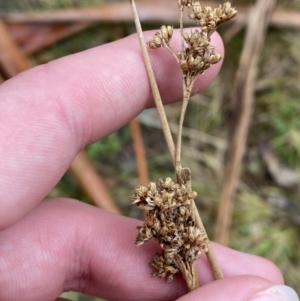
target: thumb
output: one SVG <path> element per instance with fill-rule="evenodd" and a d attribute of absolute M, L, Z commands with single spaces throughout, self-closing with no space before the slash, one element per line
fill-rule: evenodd
<path fill-rule="evenodd" d="M 239 276 L 227 278 L 212 282 L 176 300 L 179 301 L 197 301 L 201 300 L 212 301 L 220 300 L 225 301 L 290 301 L 300 301 L 295 291 L 290 287 L 282 285 L 277 285 L 265 279 L 258 277 L 244 275 L 246 276 Z"/>

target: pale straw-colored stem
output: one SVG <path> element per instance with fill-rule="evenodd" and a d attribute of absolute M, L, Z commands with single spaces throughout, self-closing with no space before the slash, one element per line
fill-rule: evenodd
<path fill-rule="evenodd" d="M 183 9 L 184 9 L 183 5 L 179 5 L 180 19 L 180 28 L 181 40 L 181 44 L 182 58 L 184 61 L 185 57 L 185 48 L 183 34 Z"/>
<path fill-rule="evenodd" d="M 195 80 L 194 78 L 189 85 L 187 85 L 185 80 L 183 80 L 183 100 L 180 117 L 178 132 L 176 146 L 175 155 L 175 159 L 176 169 L 180 168 L 181 166 L 181 158 L 182 138 L 182 133 L 184 120 L 187 108 L 191 93 Z"/>
<path fill-rule="evenodd" d="M 215 280 L 221 279 L 224 278 L 223 273 L 217 260 L 214 252 L 211 246 L 209 239 L 208 239 L 207 246 L 208 251 L 206 252 L 206 256 L 212 271 Z M 201 218 L 199 214 L 198 210 L 194 201 L 193 200 L 191 207 L 194 216 L 194 220 L 198 228 L 202 230 L 206 235 L 208 238 L 207 233 L 206 230 L 204 226 Z"/>
<path fill-rule="evenodd" d="M 162 128 L 167 145 L 173 162 L 175 167 L 175 147 L 172 135 L 170 130 L 165 112 L 157 84 L 151 64 L 146 44 L 144 39 L 142 30 L 136 7 L 134 0 L 130 0 L 131 5 L 134 17 L 135 24 L 140 44 L 145 65 L 148 75 L 154 99 L 157 109 Z"/>
<path fill-rule="evenodd" d="M 175 59 L 178 64 L 180 64 L 180 60 L 179 59 L 170 46 L 163 40 L 162 43 L 163 47 L 169 51 Z"/>
<path fill-rule="evenodd" d="M 176 146 L 176 154 L 175 158 L 176 162 L 176 173 L 178 179 L 181 174 L 181 168 L 182 170 L 181 161 L 181 149 L 182 131 L 184 119 L 187 107 L 193 86 L 195 81 L 197 77 L 195 77 L 187 87 L 185 80 L 183 86 L 183 91 L 184 97 L 181 112 L 177 141 Z M 212 248 L 209 239 L 207 245 L 207 249 L 206 256 L 213 273 L 214 279 L 220 279 L 224 278 L 222 271 L 219 265 L 214 252 Z M 191 207 L 190 207 L 194 221 L 198 228 L 202 230 L 208 238 L 207 233 L 200 216 L 198 210 L 194 201 L 192 201 Z M 192 189 L 190 180 L 188 184 L 191 191 Z"/>

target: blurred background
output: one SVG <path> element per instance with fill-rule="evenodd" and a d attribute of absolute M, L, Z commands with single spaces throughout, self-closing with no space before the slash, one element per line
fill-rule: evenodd
<path fill-rule="evenodd" d="M 188 108 L 184 131 L 183 164 L 192 168 L 194 190 L 198 193 L 197 205 L 209 235 L 212 239 L 236 249 L 268 258 L 280 267 L 287 284 L 291 286 L 300 294 L 300 131 L 300 51 L 300 0 L 290 0 L 272 1 L 237 0 L 231 2 L 239 11 L 238 17 L 219 29 L 225 43 L 226 55 L 222 69 L 218 77 L 204 93 L 193 97 Z M 122 38 L 135 32 L 129 1 L 83 0 L 0 0 L 0 83 L 28 68 L 77 52 Z M 142 214 L 131 204 L 130 198 L 136 185 L 174 174 L 166 144 L 156 142 L 164 140 L 155 109 L 145 111 L 128 125 L 100 141 L 88 147 L 80 153 L 58 185 L 50 192 L 49 197 L 62 196 L 76 198 L 84 202 L 135 218 L 142 218 Z M 143 30 L 159 28 L 162 24 L 178 26 L 177 5 L 175 0 L 144 0 L 136 2 L 142 16 Z M 181 104 L 166 106 L 172 132 L 176 134 Z M 94 297 L 70 292 L 63 295 L 73 300 L 101 300 Z M 201 1 L 202 5 L 208 4 L 214 6 L 226 1 Z M 159 6 L 168 8 L 157 11 Z M 187 27 L 192 24 L 187 19 Z"/>

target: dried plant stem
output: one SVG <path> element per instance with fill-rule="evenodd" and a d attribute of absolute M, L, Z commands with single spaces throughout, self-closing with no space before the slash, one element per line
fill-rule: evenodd
<path fill-rule="evenodd" d="M 141 26 L 136 7 L 134 0 L 130 0 L 131 5 L 134 17 L 135 24 L 140 44 L 142 51 L 143 57 L 148 75 L 153 95 L 154 99 L 162 126 L 162 128 L 166 141 L 172 160 L 175 167 L 175 147 L 173 139 L 168 123 L 166 115 L 164 110 L 163 105 L 160 94 L 154 74 L 151 64 L 145 41 L 143 37 L 143 34 Z"/>
<path fill-rule="evenodd" d="M 180 63 L 180 60 L 179 59 L 174 52 L 170 47 L 171 46 L 167 45 L 164 41 L 163 43 L 163 47 L 169 51 L 175 59 L 178 64 Z"/>
<path fill-rule="evenodd" d="M 185 48 L 183 36 L 183 11 L 184 7 L 180 2 L 180 0 L 179 1 L 179 8 L 180 16 L 179 14 L 180 22 L 180 26 L 181 42 L 181 49 L 183 58 L 184 60 L 185 54 Z"/>
<path fill-rule="evenodd" d="M 135 120 L 134 118 L 130 123 L 130 128 L 132 136 L 134 153 L 135 153 L 136 162 L 138 175 L 140 184 L 145 185 L 149 182 L 148 167 L 147 165 L 146 154 L 141 128 L 139 121 L 136 117 Z"/>
<path fill-rule="evenodd" d="M 5 24 L 0 20 L 0 54 L 1 52 L 0 61 L 0 66 L 3 70 L 5 76 L 9 78 L 14 76 L 21 72 L 22 72 L 31 68 L 31 63 L 27 57 L 26 57 L 22 51 L 14 41 L 10 35 Z"/>
<path fill-rule="evenodd" d="M 103 209 L 117 214 L 121 214 L 121 211 L 117 205 L 100 174 L 96 170 L 86 152 L 83 149 L 75 158 L 70 166 L 69 170 L 73 173 L 82 187 L 95 205 Z"/>
<path fill-rule="evenodd" d="M 178 133 L 177 137 L 176 150 L 175 155 L 176 169 L 180 168 L 181 166 L 181 157 L 182 139 L 182 134 L 184 119 L 189 100 L 194 83 L 194 81 L 196 80 L 192 81 L 190 85 L 186 85 L 185 80 L 183 80 L 183 100 L 180 117 Z"/>
<path fill-rule="evenodd" d="M 176 169 L 180 169 L 181 167 L 181 156 L 182 138 L 182 133 L 184 118 L 188 103 L 189 98 L 183 100 L 181 112 L 179 125 L 178 132 L 176 147 L 176 158 L 175 156 L 176 164 Z"/>
<path fill-rule="evenodd" d="M 184 78 L 183 85 L 183 94 L 184 94 L 179 125 L 176 147 L 176 177 L 178 181 L 183 180 L 189 186 L 189 190 L 192 191 L 191 182 L 191 174 L 189 170 L 188 171 L 188 177 L 183 178 L 181 162 L 182 133 L 184 118 L 189 101 L 192 89 L 196 78 L 194 78 L 188 86 Z M 210 243 L 208 238 L 207 241 L 207 250 L 206 254 L 207 258 L 212 270 L 213 275 L 216 280 L 224 278 L 223 274 Z M 203 224 L 202 220 L 200 216 L 194 200 L 193 200 L 190 207 L 196 226 L 204 232 L 207 237 L 206 229 Z M 194 262 L 192 266 L 192 287 L 189 287 L 190 291 L 199 287 L 197 268 L 196 270 L 196 262 Z M 184 168 L 185 172 L 187 169 Z M 187 284 L 188 282 L 186 278 Z"/>
<path fill-rule="evenodd" d="M 208 251 L 206 252 L 206 256 L 210 266 L 215 280 L 224 278 L 224 276 L 219 264 L 217 260 L 214 252 L 211 246 L 209 239 L 208 238 L 207 245 Z M 201 218 L 198 212 L 196 205 L 194 200 L 191 205 L 191 209 L 194 214 L 194 219 L 197 226 L 200 229 L 207 235 L 206 230 L 204 226 Z"/>
<path fill-rule="evenodd" d="M 207 249 L 206 256 L 212 271 L 215 280 L 221 279 L 225 277 L 224 276 L 216 257 L 207 235 L 207 233 L 201 218 L 201 216 L 200 216 L 194 200 L 192 200 L 190 207 L 190 209 L 192 213 L 193 219 L 196 225 L 200 230 L 204 232 L 204 233 L 207 238 Z M 191 182 L 191 174 L 189 170 L 188 169 L 189 176 L 188 174 L 189 179 L 188 179 L 186 184 L 189 186 L 189 190 L 192 191 Z M 198 280 L 197 271 L 197 270 L 194 272 Z"/>
<path fill-rule="evenodd" d="M 232 137 L 228 151 L 228 157 L 224 173 L 224 177 L 220 196 L 217 220 L 215 231 L 215 241 L 226 246 L 228 243 L 234 205 L 234 199 L 237 190 L 242 162 L 246 147 L 247 141 L 247 136 L 250 125 L 253 108 L 254 100 L 255 83 L 256 79 L 260 53 L 263 49 L 266 32 L 267 27 L 276 2 L 275 0 L 271 0 L 261 1 L 257 0 L 249 17 L 249 24 L 247 30 L 246 37 L 242 53 L 233 91 L 233 99 L 235 104 L 236 123 L 235 121 Z"/>
<path fill-rule="evenodd" d="M 199 282 L 198 272 L 197 270 L 196 261 L 195 261 L 192 263 L 191 264 L 187 262 L 186 263 L 182 260 L 180 256 L 176 256 L 175 259 L 177 265 L 183 276 L 183 277 L 187 284 L 189 291 L 192 291 L 200 287 Z"/>

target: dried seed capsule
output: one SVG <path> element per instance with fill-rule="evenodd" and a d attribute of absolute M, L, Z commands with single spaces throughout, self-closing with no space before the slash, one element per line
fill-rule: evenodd
<path fill-rule="evenodd" d="M 202 27 L 201 26 L 202 32 L 208 32 L 208 30 L 209 30 L 207 26 L 204 26 L 204 22 L 202 25 L 201 23 L 203 22 L 199 22 Z"/>
<path fill-rule="evenodd" d="M 186 208 L 183 206 L 182 206 L 179 208 L 180 212 L 181 215 L 185 215 L 186 211 Z"/>
<path fill-rule="evenodd" d="M 202 12 L 202 9 L 199 1 L 195 1 L 193 5 L 193 10 L 196 14 Z"/>
<path fill-rule="evenodd" d="M 202 254 L 201 250 L 196 250 L 195 253 L 195 258 L 198 259 L 199 259 Z"/>
<path fill-rule="evenodd" d="M 186 32 L 184 30 L 183 35 L 183 37 L 186 42 L 188 43 L 190 38 L 190 35 Z"/>
<path fill-rule="evenodd" d="M 150 182 L 149 185 L 148 185 L 151 192 L 155 192 L 156 190 L 156 184 L 154 182 Z"/>
<path fill-rule="evenodd" d="M 188 58 L 188 63 L 189 69 L 194 69 L 195 65 L 195 60 L 191 54 Z"/>
<path fill-rule="evenodd" d="M 201 56 L 198 56 L 196 57 L 194 62 L 197 67 L 198 63 L 199 65 L 202 60 Z"/>
<path fill-rule="evenodd" d="M 162 40 L 159 34 L 155 34 L 154 39 L 153 37 L 153 41 L 156 45 L 157 46 L 159 47 L 162 46 Z"/>
<path fill-rule="evenodd" d="M 215 15 L 218 17 L 222 17 L 220 16 L 224 15 L 224 11 L 221 5 L 219 7 L 215 9 Z"/>
<path fill-rule="evenodd" d="M 167 26 L 168 34 L 169 39 L 171 39 L 173 35 L 173 27 L 171 26 Z"/>
<path fill-rule="evenodd" d="M 180 59 L 182 59 L 182 52 L 181 51 L 177 51 L 176 54 L 176 56 Z"/>
<path fill-rule="evenodd" d="M 162 26 L 161 27 L 161 35 L 163 39 L 167 42 L 169 41 L 169 36 L 167 27 L 164 25 Z"/>
<path fill-rule="evenodd" d="M 200 63 L 196 65 L 195 69 L 198 71 L 202 70 L 203 68 L 205 63 L 202 61 Z"/>
<path fill-rule="evenodd" d="M 155 42 L 151 41 L 150 42 L 149 40 L 148 45 L 151 49 L 156 49 L 160 47 L 161 46 L 157 46 L 157 44 Z"/>
<path fill-rule="evenodd" d="M 221 59 L 222 58 L 220 54 L 219 53 L 215 53 L 214 56 L 214 60 L 211 62 L 209 63 L 213 64 L 218 63 Z"/>
<path fill-rule="evenodd" d="M 159 232 L 161 228 L 161 225 L 159 221 L 157 220 L 156 220 L 153 226 L 153 229 L 157 232 Z"/>
<path fill-rule="evenodd" d="M 139 191 L 139 192 L 144 194 L 145 193 L 148 191 L 148 187 L 146 185 L 142 185 L 144 186 L 141 186 L 137 188 Z"/>
<path fill-rule="evenodd" d="M 185 244 L 184 243 L 184 248 L 188 250 L 189 248 L 190 250 L 190 246 L 191 247 L 189 243 Z"/>
<path fill-rule="evenodd" d="M 206 243 L 202 245 L 201 248 L 203 252 L 207 253 L 208 252 L 208 248 L 207 243 Z"/>
<path fill-rule="evenodd" d="M 159 197 L 155 197 L 154 200 L 155 205 L 159 207 L 159 205 L 160 207 L 162 203 L 162 199 Z"/>
<path fill-rule="evenodd" d="M 191 20 L 195 20 L 196 18 L 196 17 L 195 13 L 189 13 L 188 16 Z"/>
<path fill-rule="evenodd" d="M 163 226 L 160 230 L 160 235 L 165 236 L 168 232 L 168 227 L 167 226 Z"/>
<path fill-rule="evenodd" d="M 210 49 L 207 47 L 203 56 L 203 60 L 205 63 L 209 62 L 210 57 L 211 53 Z"/>
<path fill-rule="evenodd" d="M 187 72 L 189 69 L 189 68 L 188 64 L 186 60 L 182 60 L 180 63 L 180 66 L 183 72 Z"/>
<path fill-rule="evenodd" d="M 189 193 L 188 198 L 193 199 L 195 199 L 197 196 L 197 192 L 193 191 Z"/>
<path fill-rule="evenodd" d="M 192 34 L 190 39 L 190 43 L 192 44 L 197 41 L 200 37 L 200 32 L 197 30 L 195 30 Z"/>

